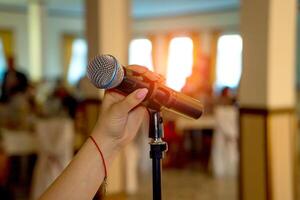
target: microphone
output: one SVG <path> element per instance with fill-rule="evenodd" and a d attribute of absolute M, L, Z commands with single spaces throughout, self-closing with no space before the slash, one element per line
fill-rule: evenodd
<path fill-rule="evenodd" d="M 203 112 L 203 105 L 197 100 L 176 91 L 164 85 L 162 77 L 160 75 L 153 72 L 142 66 L 141 70 L 133 70 L 122 66 L 114 56 L 110 55 L 99 55 L 90 61 L 87 70 L 87 76 L 95 87 L 102 89 L 110 89 L 122 93 L 123 95 L 127 95 L 139 88 L 148 88 L 148 93 L 142 104 L 151 109 L 158 111 L 165 109 L 173 111 L 195 119 L 199 118 Z"/>

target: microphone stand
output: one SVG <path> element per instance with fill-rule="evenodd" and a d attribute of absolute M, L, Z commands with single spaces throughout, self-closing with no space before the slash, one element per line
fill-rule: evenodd
<path fill-rule="evenodd" d="M 162 140 L 163 136 L 163 122 L 161 114 L 161 112 L 153 110 L 149 110 L 150 115 L 149 134 L 149 138 L 151 138 L 150 145 L 150 157 L 152 160 L 152 178 L 153 196 L 153 200 L 161 200 L 162 196 L 161 191 L 161 159 L 163 158 L 163 154 L 167 149 L 167 143 Z"/>

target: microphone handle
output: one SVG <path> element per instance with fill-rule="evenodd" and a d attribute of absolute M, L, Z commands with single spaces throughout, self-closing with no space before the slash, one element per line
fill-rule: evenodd
<path fill-rule="evenodd" d="M 156 81 L 152 81 L 148 79 L 141 74 L 136 76 L 131 73 L 128 73 L 128 71 L 125 71 L 124 77 L 120 85 L 113 89 L 125 95 L 129 94 L 137 89 L 142 88 L 148 88 L 148 93 L 143 103 L 147 107 L 151 109 L 159 111 L 163 108 L 167 108 L 168 109 L 187 116 L 191 117 L 195 119 L 199 118 L 203 112 L 203 107 L 201 103 L 197 100 L 176 91 Z"/>

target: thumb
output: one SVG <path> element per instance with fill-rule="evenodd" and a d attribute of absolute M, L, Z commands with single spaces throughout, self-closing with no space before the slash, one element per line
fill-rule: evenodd
<path fill-rule="evenodd" d="M 148 89 L 146 88 L 142 88 L 144 89 L 138 89 L 133 92 L 127 96 L 121 101 L 117 104 L 117 107 L 120 113 L 125 114 L 126 114 L 129 112 L 144 100 L 148 92 Z"/>

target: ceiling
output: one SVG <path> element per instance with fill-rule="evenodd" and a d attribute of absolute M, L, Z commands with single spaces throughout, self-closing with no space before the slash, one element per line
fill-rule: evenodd
<path fill-rule="evenodd" d="M 219 10 L 237 9 L 239 6 L 239 0 L 132 0 L 132 13 L 134 18 L 147 18 L 169 16 L 174 16 L 190 14 L 204 12 L 221 11 Z M 84 8 L 84 0 L 43 0 L 47 6 L 48 11 L 54 13 L 68 14 L 75 15 L 82 15 Z M 0 10 L 26 10 L 26 6 L 29 0 L 0 0 Z"/>
<path fill-rule="evenodd" d="M 191 14 L 203 12 L 219 11 L 222 10 L 235 9 L 239 7 L 239 0 L 133 0 L 133 16 L 139 18 L 151 17 L 172 16 Z"/>

